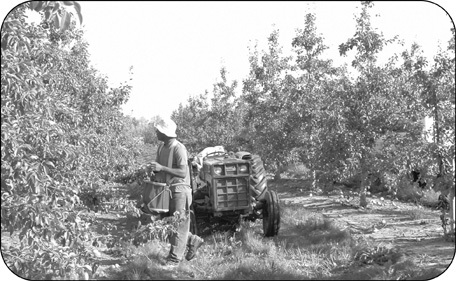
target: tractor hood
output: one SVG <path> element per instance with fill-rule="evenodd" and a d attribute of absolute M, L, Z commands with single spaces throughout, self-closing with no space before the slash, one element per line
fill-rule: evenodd
<path fill-rule="evenodd" d="M 249 163 L 249 160 L 245 160 L 234 158 L 222 156 L 218 157 L 213 157 L 207 158 L 204 160 L 204 164 L 207 165 L 221 165 L 243 163 Z"/>

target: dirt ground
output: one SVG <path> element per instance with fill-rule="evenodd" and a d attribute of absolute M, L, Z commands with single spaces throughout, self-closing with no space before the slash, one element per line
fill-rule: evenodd
<path fill-rule="evenodd" d="M 326 195 L 312 193 L 303 182 L 291 180 L 283 180 L 279 182 L 271 183 L 270 188 L 277 190 L 280 200 L 286 205 L 298 204 L 309 210 L 320 213 L 326 218 L 333 220 L 340 228 L 349 230 L 352 236 L 356 239 L 362 236 L 376 242 L 390 244 L 404 254 L 406 258 L 420 265 L 423 269 L 433 268 L 443 272 L 449 267 L 453 260 L 455 252 L 455 242 L 444 238 L 441 223 L 439 210 L 434 210 L 411 203 L 406 203 L 380 197 L 375 195 L 369 198 L 369 205 L 365 208 L 359 208 L 359 198 L 346 199 L 338 193 Z M 287 232 L 281 228 L 282 233 Z"/>

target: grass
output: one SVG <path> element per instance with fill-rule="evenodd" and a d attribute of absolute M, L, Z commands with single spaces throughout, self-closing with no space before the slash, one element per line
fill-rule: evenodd
<path fill-rule="evenodd" d="M 424 206 L 433 207 L 437 206 L 438 200 L 440 193 L 431 189 L 422 189 L 410 183 L 407 179 L 404 179 L 399 182 L 397 190 L 397 199 L 404 202 L 413 202 L 418 203 Z"/>
<path fill-rule="evenodd" d="M 121 271 L 115 272 L 109 278 L 125 280 L 187 279 L 208 280 L 238 280 L 243 279 L 264 280 L 341 279 L 352 280 L 371 279 L 388 280 L 400 278 L 417 279 L 421 276 L 430 276 L 435 273 L 428 270 L 417 270 L 419 266 L 408 260 L 389 245 L 374 243 L 361 239 L 354 239 L 348 231 L 339 228 L 330 220 L 317 213 L 310 212 L 301 207 L 293 205 L 281 205 L 282 217 L 280 236 L 268 238 L 263 237 L 261 221 L 251 222 L 246 220 L 237 231 L 217 231 L 205 237 L 206 242 L 199 250 L 197 257 L 191 261 L 183 261 L 179 267 L 172 271 L 164 270 L 161 266 L 169 250 L 169 245 L 161 241 L 153 241 L 138 247 L 130 245 L 125 248 L 125 252 L 132 253 L 126 266 Z"/>
<path fill-rule="evenodd" d="M 124 280 L 169 280 L 173 279 L 220 280 L 306 280 L 310 279 L 331 280 L 373 280 L 414 279 L 420 280 L 431 279 L 440 274 L 439 270 L 419 268 L 421 266 L 406 258 L 389 244 L 374 243 L 370 240 L 354 238 L 348 231 L 339 227 L 331 220 L 318 213 L 312 212 L 298 205 L 289 205 L 281 204 L 281 229 L 278 236 L 270 238 L 263 237 L 262 220 L 254 222 L 245 221 L 237 231 L 225 231 L 220 228 L 204 237 L 206 243 L 199 249 L 197 257 L 191 261 L 183 261 L 178 268 L 172 271 L 166 270 L 162 267 L 169 250 L 169 243 L 155 240 L 137 247 L 132 245 L 125 246 L 124 251 L 128 257 L 128 263 L 120 270 L 110 272 L 109 279 Z M 416 189 L 412 186 L 398 189 L 399 200 L 418 202 L 427 205 L 437 201 L 438 195 Z M 303 177 L 308 173 L 304 168 L 295 166 L 288 172 L 296 178 Z M 425 219 L 425 215 L 420 209 L 406 213 L 413 219 Z M 129 191 L 131 197 L 136 197 L 140 192 L 133 185 Z"/>
<path fill-rule="evenodd" d="M 406 210 L 405 213 L 411 220 L 415 220 L 428 219 L 433 217 L 430 217 L 429 213 L 422 209 L 414 209 L 412 210 Z"/>

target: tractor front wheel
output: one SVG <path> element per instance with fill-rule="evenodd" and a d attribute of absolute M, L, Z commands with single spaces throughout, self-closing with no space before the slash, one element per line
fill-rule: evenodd
<path fill-rule="evenodd" d="M 278 196 L 275 191 L 270 190 L 266 192 L 265 197 L 265 204 L 263 207 L 263 229 L 265 237 L 269 237 L 277 235 L 280 228 L 280 210 Z"/>

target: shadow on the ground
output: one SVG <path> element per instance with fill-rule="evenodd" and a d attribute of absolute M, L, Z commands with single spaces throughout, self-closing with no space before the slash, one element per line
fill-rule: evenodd
<path fill-rule="evenodd" d="M 424 267 L 418 268 L 408 260 L 390 266 L 390 272 L 384 268 L 385 266 L 376 264 L 366 265 L 354 264 L 347 267 L 340 267 L 336 268 L 332 271 L 333 277 L 328 278 L 328 280 L 372 280 L 373 278 L 379 280 L 430 280 L 438 276 L 445 270 L 441 268 Z"/>
<path fill-rule="evenodd" d="M 300 275 L 287 272 L 287 270 L 279 267 L 279 268 L 276 267 L 269 269 L 259 271 L 258 269 L 251 266 L 246 265 L 242 265 L 233 269 L 228 271 L 222 276 L 217 278 L 219 280 L 239 280 L 252 279 L 252 274 L 254 274 L 254 279 L 259 280 L 309 280 L 311 279 L 303 275 Z"/>
<path fill-rule="evenodd" d="M 441 257 L 454 256 L 455 252 L 455 247 L 454 242 L 446 241 L 443 236 L 438 236 L 440 237 L 435 237 L 417 240 L 418 241 L 412 242 L 405 240 L 399 240 L 395 241 L 396 246 L 403 249 L 405 253 L 411 253 L 420 252 L 424 255 L 427 255 L 428 257 L 435 256 L 443 256 Z"/>

